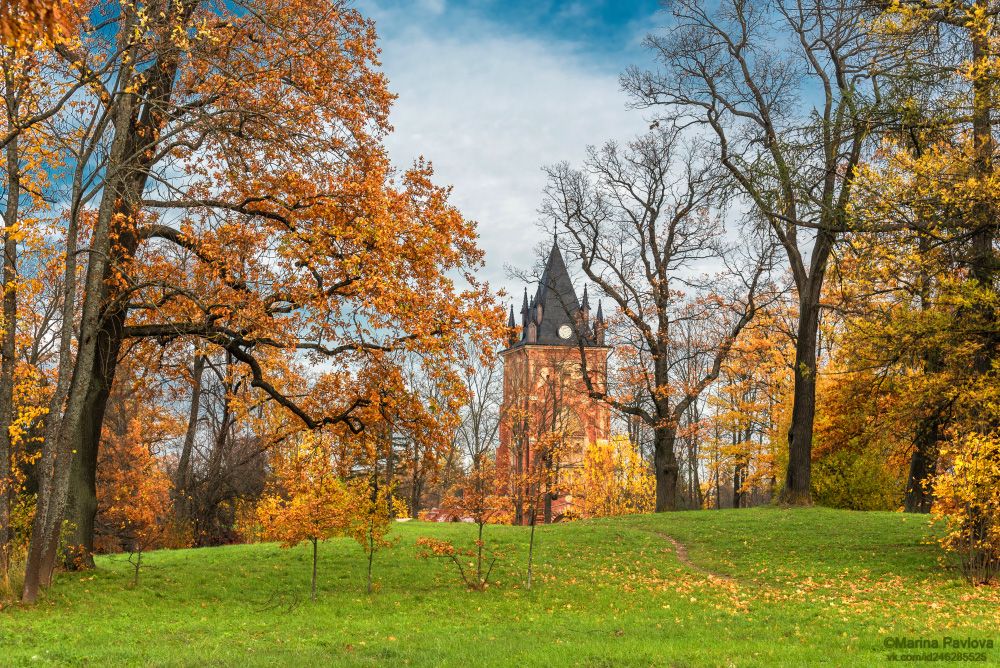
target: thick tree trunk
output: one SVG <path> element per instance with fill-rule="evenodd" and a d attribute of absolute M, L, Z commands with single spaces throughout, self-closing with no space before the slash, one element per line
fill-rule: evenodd
<path fill-rule="evenodd" d="M 930 488 L 926 483 L 933 475 L 937 466 L 938 446 L 940 436 L 937 422 L 929 418 L 920 425 L 915 444 L 915 448 L 911 460 L 905 498 L 904 508 L 906 512 L 917 513 L 930 513 L 933 498 Z"/>
<path fill-rule="evenodd" d="M 654 429 L 654 473 L 656 484 L 656 499 L 655 508 L 656 512 L 672 511 L 676 509 L 677 486 L 679 474 L 679 468 L 674 448 L 676 440 L 676 430 L 668 427 L 659 426 Z"/>
<path fill-rule="evenodd" d="M 40 467 L 40 488 L 21 599 L 28 603 L 36 601 L 40 585 L 51 580 L 70 488 L 70 478 L 76 442 L 100 431 L 100 419 L 85 419 L 86 408 L 100 404 L 92 390 L 92 375 L 98 353 L 98 339 L 103 327 L 101 317 L 107 303 L 107 278 L 113 249 L 111 242 L 113 229 L 130 229 L 148 178 L 149 161 L 155 156 L 160 131 L 167 119 L 163 114 L 171 95 L 180 59 L 180 50 L 168 47 L 146 71 L 139 93 L 126 93 L 117 97 L 113 114 L 113 137 L 107 159 L 101 200 L 92 234 L 80 321 L 77 354 L 57 441 L 44 444 Z M 184 0 L 170 18 L 181 23 L 188 19 L 198 3 Z M 121 90 L 129 90 L 133 85 L 136 72 L 130 63 L 119 69 Z M 124 17 L 123 32 L 130 30 L 139 20 L 138 14 L 131 12 Z M 77 502 L 74 515 L 81 516 L 87 511 L 86 504 Z M 115 234 L 117 243 L 128 243 L 124 237 Z M 88 490 L 76 488 L 77 495 Z M 113 370 L 107 380 L 113 379 Z"/>
<path fill-rule="evenodd" d="M 929 513 L 932 505 L 933 497 L 929 483 L 936 471 L 939 449 L 946 423 L 945 406 L 939 405 L 933 407 L 929 414 L 921 418 L 916 428 L 904 502 L 905 512 Z M 941 372 L 943 367 L 940 352 L 933 349 L 924 359 L 924 373 L 930 376 Z"/>
<path fill-rule="evenodd" d="M 44 444 L 39 470 L 40 477 L 39 504 L 35 514 L 22 594 L 22 598 L 27 604 L 36 601 L 39 587 L 51 581 L 69 492 L 70 471 L 74 457 L 74 451 L 82 431 L 101 325 L 100 316 L 106 293 L 105 277 L 111 250 L 111 230 L 116 214 L 128 216 L 130 202 L 134 201 L 126 166 L 134 151 L 134 139 L 131 135 L 138 96 L 124 94 L 119 100 L 114 123 L 114 138 L 108 159 L 109 171 L 93 231 L 85 284 L 76 358 L 68 392 L 65 410 L 56 441 Z"/>
<path fill-rule="evenodd" d="M 780 495 L 780 502 L 789 505 L 811 505 L 811 453 L 816 400 L 816 374 L 819 313 L 819 291 L 823 277 L 814 273 L 804 290 L 800 288 L 800 308 L 796 344 L 794 376 L 792 422 L 788 434 L 788 451 L 789 457 L 784 488 Z"/>
<path fill-rule="evenodd" d="M 71 529 L 66 556 L 66 566 L 72 569 L 93 568 L 94 524 L 98 507 L 96 483 L 97 463 L 105 412 L 117 369 L 128 310 L 122 306 L 102 313 L 100 328 L 97 335 L 96 353 L 86 394 L 80 429 L 76 433 L 75 445 L 76 455 L 71 468 L 66 516 Z M 125 233 L 118 235 L 125 253 L 130 257 L 135 248 L 134 235 Z M 128 259 L 116 255 L 116 263 Z M 104 283 L 110 283 L 110 267 Z M 114 299 L 119 295 L 111 294 L 108 299 Z"/>

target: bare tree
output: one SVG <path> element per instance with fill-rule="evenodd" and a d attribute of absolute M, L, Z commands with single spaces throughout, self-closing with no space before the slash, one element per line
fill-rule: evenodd
<path fill-rule="evenodd" d="M 718 5 L 692 0 L 679 0 L 669 6 L 674 22 L 665 34 L 647 37 L 647 44 L 656 53 L 663 69 L 655 73 L 632 68 L 622 80 L 640 107 L 668 106 L 671 114 L 684 114 L 684 119 L 708 129 L 715 141 L 718 157 L 754 211 L 765 221 L 787 254 L 799 300 L 792 424 L 789 433 L 789 459 L 782 500 L 794 504 L 810 504 L 810 464 L 814 418 L 821 289 L 834 243 L 847 227 L 847 207 L 859 162 L 877 120 L 876 62 L 886 68 L 884 57 L 878 60 L 864 20 L 873 10 L 856 0 L 803 0 L 761 4 L 746 0 L 724 0 Z"/>
<path fill-rule="evenodd" d="M 462 412 L 462 421 L 456 433 L 456 441 L 465 456 L 473 463 L 478 462 L 483 455 L 495 449 L 498 441 L 500 422 L 500 408 L 502 400 L 502 367 L 496 354 L 485 358 L 470 344 L 465 355 L 467 364 L 463 374 L 463 378 L 469 399 Z"/>
<path fill-rule="evenodd" d="M 771 253 L 764 248 L 740 268 L 725 267 L 732 249 L 725 246 L 721 218 L 713 208 L 722 183 L 715 168 L 695 146 L 685 147 L 678 128 L 659 128 L 621 148 L 612 142 L 599 149 L 592 148 L 582 171 L 563 164 L 550 168 L 542 214 L 558 226 L 570 257 L 578 261 L 585 275 L 617 306 L 618 313 L 609 324 L 608 335 L 632 350 L 635 381 L 630 395 L 619 395 L 594 383 L 582 354 L 583 377 L 591 396 L 605 401 L 619 411 L 637 416 L 653 429 L 657 512 L 676 508 L 679 467 L 675 447 L 679 422 L 706 387 L 715 379 L 735 339 L 754 315 L 762 279 L 769 268 Z M 678 322 L 703 321 L 704 338 L 690 348 L 689 357 L 705 357 L 704 372 L 693 378 L 680 372 L 686 360 L 674 354 Z M 699 275 L 711 264 L 724 267 L 723 276 L 707 277 Z"/>

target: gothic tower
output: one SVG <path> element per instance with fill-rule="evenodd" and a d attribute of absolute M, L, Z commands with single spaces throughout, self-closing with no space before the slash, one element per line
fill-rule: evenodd
<path fill-rule="evenodd" d="M 511 306 L 508 324 L 514 333 L 501 355 L 504 366 L 502 417 L 497 462 L 500 484 L 514 497 L 517 523 L 529 523 L 530 509 L 534 507 L 537 521 L 552 521 L 572 511 L 572 500 L 559 492 L 559 483 L 569 469 L 581 464 L 585 446 L 610 436 L 610 409 L 604 402 L 590 398 L 586 384 L 583 363 L 594 390 L 601 391 L 605 388 L 608 349 L 604 344 L 604 318 L 600 303 L 592 316 L 586 287 L 582 302 L 578 300 L 558 246 L 554 244 L 535 294 L 530 300 L 525 289 L 520 315 L 520 333 L 516 329 L 515 312 Z"/>

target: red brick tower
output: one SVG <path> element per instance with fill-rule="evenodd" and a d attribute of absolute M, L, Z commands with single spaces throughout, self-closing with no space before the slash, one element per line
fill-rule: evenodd
<path fill-rule="evenodd" d="M 554 521 L 572 510 L 571 501 L 559 492 L 559 483 L 569 469 L 580 464 L 585 446 L 610 436 L 610 410 L 606 403 L 589 397 L 582 361 L 586 360 L 586 374 L 595 390 L 604 390 L 608 349 L 604 344 L 604 320 L 600 303 L 592 321 L 587 289 L 579 302 L 558 247 L 554 244 L 536 293 L 529 303 L 526 289 L 521 310 L 521 333 L 509 340 L 509 347 L 501 353 L 504 364 L 503 402 L 497 463 L 499 482 L 514 497 L 517 523 L 530 523 L 530 507 L 536 504 L 536 521 Z M 511 306 L 509 325 L 515 327 L 514 311 Z M 545 483 L 525 482 L 547 478 Z"/>

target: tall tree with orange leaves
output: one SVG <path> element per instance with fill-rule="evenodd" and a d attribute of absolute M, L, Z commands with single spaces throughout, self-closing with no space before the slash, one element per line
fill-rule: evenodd
<path fill-rule="evenodd" d="M 400 352 L 417 351 L 427 373 L 449 377 L 458 341 L 466 334 L 486 345 L 503 323 L 487 290 L 472 274 L 482 261 L 473 226 L 448 201 L 448 190 L 434 185 L 430 165 L 421 162 L 400 175 L 392 170 L 383 145 L 391 96 L 378 68 L 374 26 L 348 3 L 313 0 L 256 0 L 230 5 L 188 0 L 178 3 L 138 5 L 98 2 L 82 16 L 114 16 L 98 27 L 84 19 L 72 48 L 59 48 L 57 61 L 66 79 L 88 81 L 72 108 L 55 121 L 67 139 L 59 146 L 72 174 L 70 228 L 87 231 L 86 273 L 79 291 L 66 290 L 65 311 L 78 317 L 63 317 L 58 374 L 39 474 L 40 492 L 22 598 L 31 602 L 52 576 L 60 524 L 67 516 L 84 559 L 92 549 L 100 434 L 107 402 L 127 339 L 194 340 L 232 357 L 260 398 L 277 404 L 309 430 L 325 427 L 343 434 L 363 432 L 370 416 L 386 414 L 406 404 Z M 77 233 L 66 231 L 67 286 L 75 275 Z M 188 270 L 176 271 L 179 251 L 192 260 Z"/>

